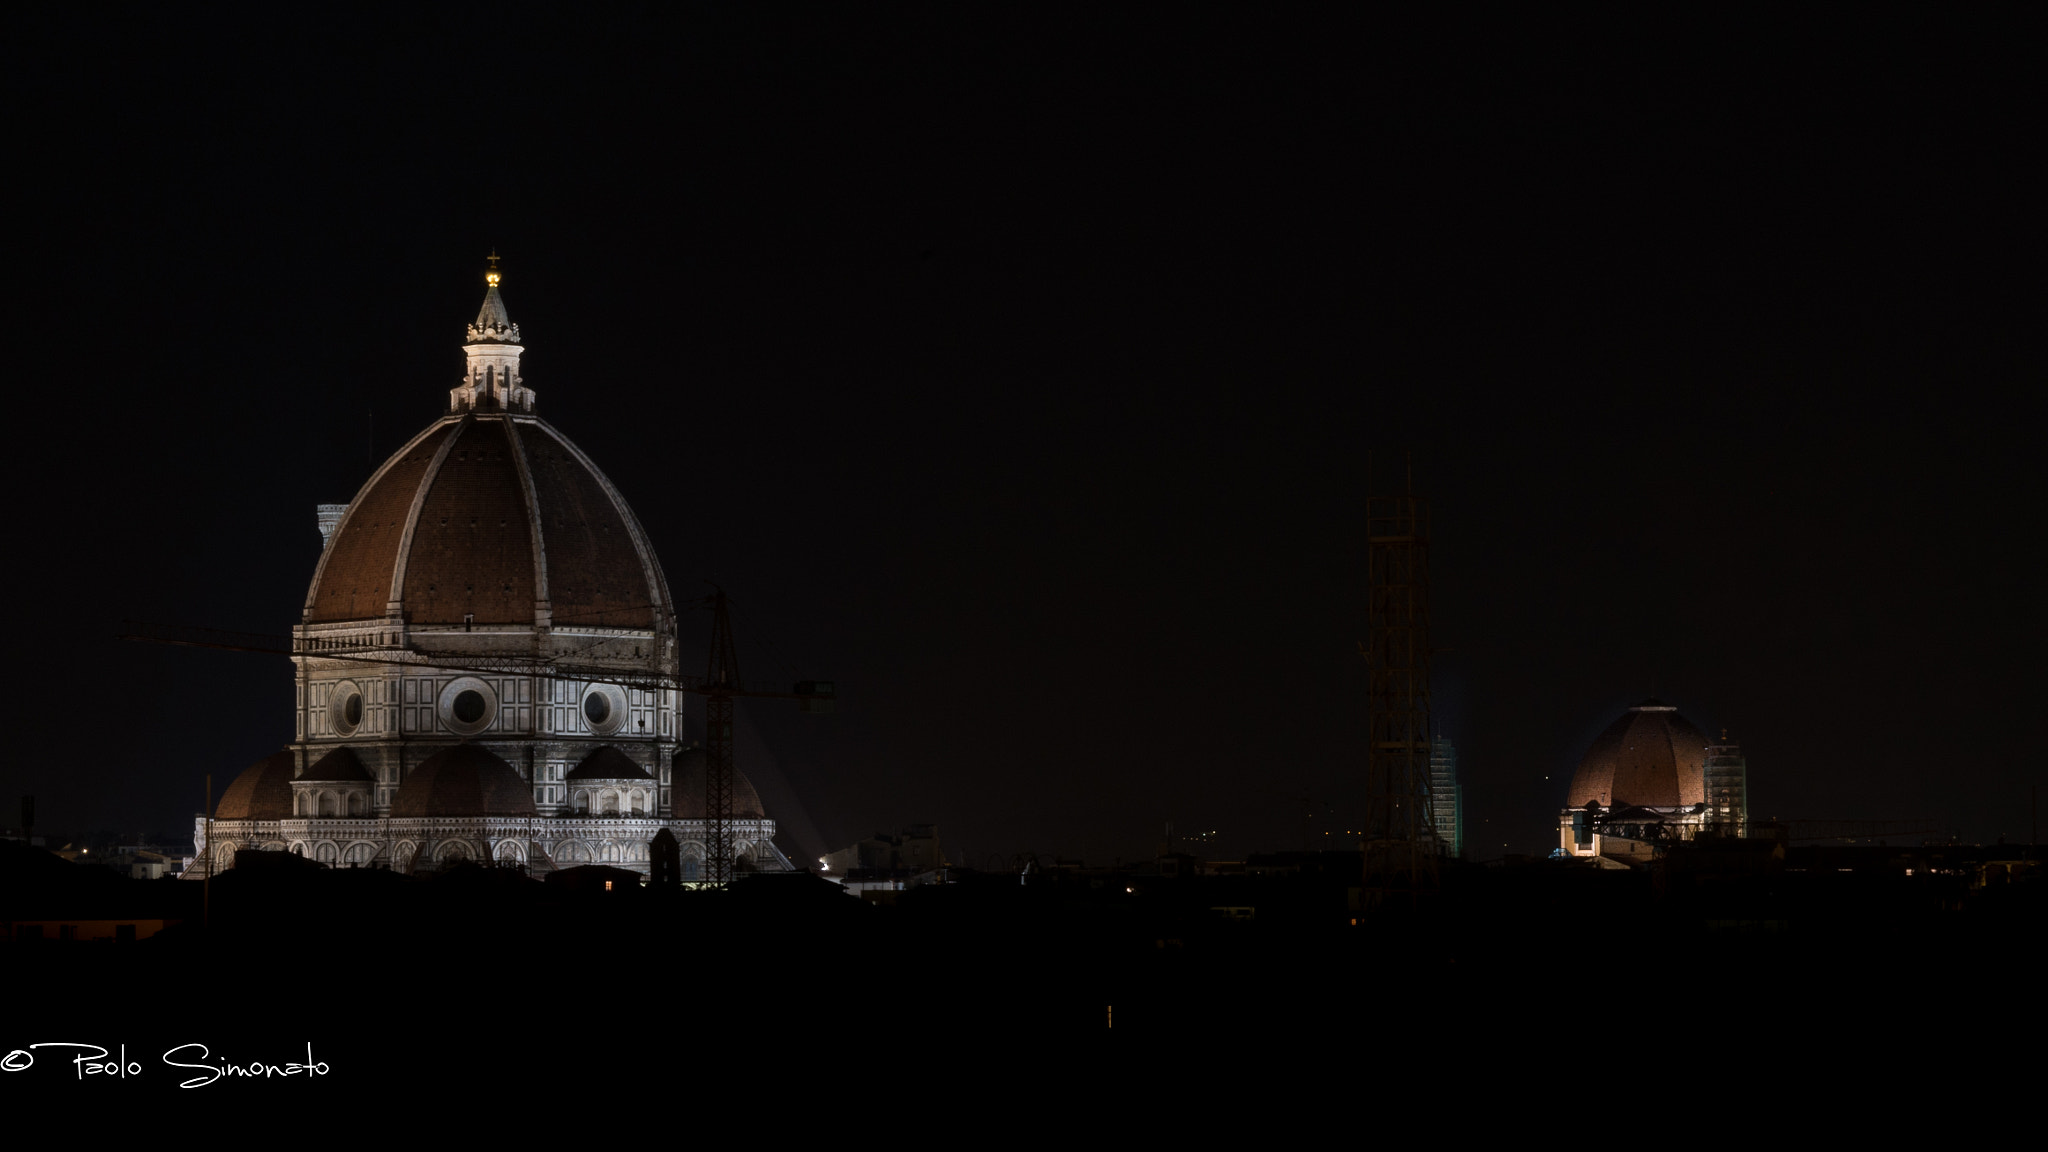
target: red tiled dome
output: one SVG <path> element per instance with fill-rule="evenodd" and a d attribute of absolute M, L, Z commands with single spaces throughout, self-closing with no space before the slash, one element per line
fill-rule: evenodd
<path fill-rule="evenodd" d="M 650 629 L 668 609 L 668 591 L 654 554 L 630 508 L 592 462 L 554 428 L 528 414 L 467 412 L 438 421 L 383 465 L 349 506 L 322 558 L 305 606 L 308 624 L 386 618 L 395 602 L 414 624 L 535 624 L 545 607 L 554 624 Z"/>
<path fill-rule="evenodd" d="M 706 754 L 704 748 L 696 747 L 678 751 L 673 758 L 673 776 L 672 807 L 676 817 L 686 819 L 703 819 L 705 814 Z M 765 811 L 757 792 L 745 775 L 736 768 L 733 774 L 733 817 L 741 819 L 766 819 Z"/>
<path fill-rule="evenodd" d="M 503 817 L 532 817 L 538 814 L 529 788 L 509 763 L 478 745 L 466 743 L 442 750 L 408 773 L 391 805 L 390 816 L 398 818 L 494 816 Z"/>
<path fill-rule="evenodd" d="M 1704 769 L 1706 737 L 1671 706 L 1652 699 L 1630 709 L 1596 739 L 1574 774 L 1566 806 L 1579 809 L 1591 800 L 1609 808 L 1618 803 L 1648 807 L 1675 807 L 1699 804 L 1705 801 Z"/>
<path fill-rule="evenodd" d="M 564 625 L 635 629 L 656 629 L 672 612 L 668 589 L 644 532 L 619 493 L 581 451 L 534 413 L 535 394 L 520 381 L 517 365 L 523 339 L 505 311 L 494 264 L 484 304 L 463 345 L 469 366 L 463 385 L 450 391 L 450 413 L 414 438 L 376 471 L 337 520 L 323 519 L 323 534 L 332 529 L 304 606 L 306 625 L 385 620 L 399 614 L 413 625 Z"/>
<path fill-rule="evenodd" d="M 291 785 L 296 767 L 295 753 L 289 749 L 274 754 L 245 769 L 223 792 L 216 807 L 215 818 L 223 820 L 275 820 L 291 818 L 293 801 Z"/>

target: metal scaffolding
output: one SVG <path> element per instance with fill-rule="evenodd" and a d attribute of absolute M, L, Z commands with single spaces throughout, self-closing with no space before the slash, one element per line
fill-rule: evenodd
<path fill-rule="evenodd" d="M 712 599 L 714 625 L 705 681 L 707 727 L 705 791 L 705 880 L 716 886 L 731 881 L 733 861 L 734 700 L 741 682 L 726 597 L 723 589 L 717 589 Z"/>
<path fill-rule="evenodd" d="M 1364 896 L 1371 905 L 1383 905 L 1397 898 L 1413 899 L 1437 886 L 1439 846 L 1431 800 L 1431 712 L 1429 682 L 1430 649 L 1427 550 L 1430 518 L 1426 502 L 1412 494 L 1412 476 L 1403 495 L 1366 498 L 1369 545 L 1368 640 L 1360 646 L 1369 663 L 1369 747 L 1364 855 Z"/>

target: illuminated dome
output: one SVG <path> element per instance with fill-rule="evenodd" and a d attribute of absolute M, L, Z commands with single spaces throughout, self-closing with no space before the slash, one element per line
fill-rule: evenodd
<path fill-rule="evenodd" d="M 678 751 L 673 760 L 675 775 L 675 803 L 677 816 L 699 820 L 704 817 L 706 784 L 706 750 L 699 746 Z M 733 770 L 733 803 L 732 814 L 735 819 L 765 819 L 765 811 L 756 789 L 736 766 Z"/>
<path fill-rule="evenodd" d="M 293 793 L 291 785 L 296 769 L 296 759 L 293 750 L 286 749 L 259 761 L 243 771 L 223 792 L 216 807 L 215 818 L 223 820 L 279 820 L 292 817 Z"/>
<path fill-rule="evenodd" d="M 461 744 L 437 753 L 413 770 L 391 806 L 390 815 L 395 818 L 453 817 L 534 817 L 538 812 L 527 786 L 513 767 L 503 759 L 476 744 Z"/>
<path fill-rule="evenodd" d="M 1571 809 L 1581 808 L 1590 801 L 1611 809 L 1618 803 L 1638 807 L 1680 807 L 1701 804 L 1705 799 L 1704 775 L 1706 736 L 1673 707 L 1653 698 L 1628 710 L 1595 740 L 1573 776 L 1566 806 Z"/>
<path fill-rule="evenodd" d="M 297 778 L 304 781 L 346 783 L 355 782 L 370 782 L 374 779 L 363 767 L 360 759 L 352 749 L 344 746 L 328 752 Z"/>
<path fill-rule="evenodd" d="M 306 625 L 387 619 L 418 627 L 487 625 L 578 626 L 653 630 L 672 612 L 666 582 L 639 522 L 612 484 L 576 446 L 533 413 L 535 394 L 518 376 L 519 330 L 509 322 L 494 279 L 465 346 L 470 371 L 450 396 L 450 411 L 383 464 L 348 506 L 322 515 L 336 518 L 305 605 Z"/>
<path fill-rule="evenodd" d="M 643 768 L 615 747 L 608 745 L 601 747 L 587 757 L 565 776 L 568 781 L 627 780 L 650 781 L 654 778 Z"/>

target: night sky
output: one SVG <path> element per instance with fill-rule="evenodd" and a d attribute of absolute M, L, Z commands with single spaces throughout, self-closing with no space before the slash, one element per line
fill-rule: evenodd
<path fill-rule="evenodd" d="M 1438 713 L 1465 770 L 1471 856 L 1548 851 L 1571 768 L 1600 729 L 1652 692 L 1748 748 L 1754 816 L 1931 819 L 1969 839 L 2025 838 L 2030 786 L 2041 782 L 2038 576 L 2041 203 L 2040 68 L 2017 29 L 1826 16 L 1805 24 L 1490 22 L 1305 24 L 1248 7 L 961 14 L 949 10 L 497 7 L 352 13 L 305 26 L 170 7 L 16 27 L 4 49 L 8 104 L 11 732 L 0 770 L 7 806 L 32 789 L 46 828 L 188 831 L 203 791 L 290 740 L 291 675 L 284 659 L 119 643 L 123 618 L 283 634 L 297 619 L 320 548 L 313 505 L 351 499 L 373 465 L 442 413 L 495 246 L 541 413 L 604 468 L 649 529 L 679 599 L 726 587 L 749 680 L 836 679 L 838 716 L 744 703 L 740 755 L 799 861 L 879 830 L 928 821 L 972 864 L 1026 850 L 1105 863 L 1154 853 L 1168 818 L 1219 857 L 1301 845 L 1303 796 L 1332 801 L 1313 831 L 1356 828 L 1364 765 L 1364 492 L 1397 482 L 1404 452 L 1433 507 Z"/>

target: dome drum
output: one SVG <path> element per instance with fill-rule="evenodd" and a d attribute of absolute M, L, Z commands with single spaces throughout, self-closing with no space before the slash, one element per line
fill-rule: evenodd
<path fill-rule="evenodd" d="M 498 718 L 500 705 L 498 692 L 488 680 L 465 676 L 448 680 L 437 695 L 435 714 L 441 725 L 451 732 L 465 736 L 475 735 L 488 730 Z"/>

